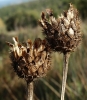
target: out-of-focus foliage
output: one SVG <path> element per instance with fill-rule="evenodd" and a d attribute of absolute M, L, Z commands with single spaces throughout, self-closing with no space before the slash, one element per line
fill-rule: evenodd
<path fill-rule="evenodd" d="M 9 17 L 6 21 L 7 29 L 8 30 L 16 30 L 20 28 L 23 28 L 31 26 L 33 27 L 37 26 L 38 22 L 38 18 L 39 18 L 37 13 L 35 12 L 37 11 L 19 11 Z"/>
<path fill-rule="evenodd" d="M 46 8 L 50 8 L 54 10 L 55 14 L 57 14 L 61 12 L 61 10 L 64 10 L 68 7 L 69 3 L 73 3 L 77 8 L 80 12 L 80 14 L 81 16 L 86 18 L 87 16 L 87 0 L 72 0 L 74 1 L 68 0 L 60 0 L 62 1 L 58 0 L 54 0 L 56 1 L 54 3 L 53 0 L 34 0 L 36 1 L 31 1 L 31 2 L 18 5 L 14 6 L 16 5 L 8 6 L 10 7 L 5 7 L 0 9 L 0 17 L 4 19 L 5 20 L 9 18 L 9 16 L 11 16 L 15 13 L 21 10 L 22 11 L 26 11 L 26 10 L 30 11 L 35 10 L 36 12 L 40 12 L 44 9 Z"/>
<path fill-rule="evenodd" d="M 87 18 L 87 0 L 79 0 L 78 4 L 77 5 L 78 10 L 79 8 L 79 12 L 80 12 L 83 19 L 86 18 Z"/>
<path fill-rule="evenodd" d="M 1 9 L 0 10 L 0 17 L 4 20 L 6 24 L 7 30 L 16 30 L 22 27 L 30 26 L 31 25 L 33 27 L 37 26 L 38 21 L 41 11 L 45 10 L 47 8 L 51 8 L 53 11 L 55 16 L 57 17 L 62 11 L 67 9 L 69 5 L 69 3 L 73 3 L 76 6 L 80 13 L 80 16 L 84 19 L 86 19 L 87 17 L 87 0 L 72 0 L 74 1 L 68 0 L 64 0 L 58 1 L 60 0 L 55 0 L 55 2 L 52 1 L 54 0 L 34 0 L 36 1 L 31 1 L 31 2 L 18 5 L 15 6 L 15 5 L 7 7 L 5 7 Z"/>
<path fill-rule="evenodd" d="M 2 33 L 5 29 L 6 31 L 6 27 L 4 22 L 0 17 L 0 30 Z"/>

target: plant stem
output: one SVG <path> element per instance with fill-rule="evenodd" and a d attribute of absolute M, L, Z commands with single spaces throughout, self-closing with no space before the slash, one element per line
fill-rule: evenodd
<path fill-rule="evenodd" d="M 27 88 L 28 92 L 27 96 L 27 100 L 33 100 L 33 82 L 29 83 L 27 81 Z"/>
<path fill-rule="evenodd" d="M 64 62 L 63 69 L 63 73 L 62 86 L 61 96 L 61 100 L 64 100 L 65 90 L 67 77 L 68 69 L 68 65 L 70 54 L 71 53 L 67 53 L 65 54 L 64 55 Z"/>

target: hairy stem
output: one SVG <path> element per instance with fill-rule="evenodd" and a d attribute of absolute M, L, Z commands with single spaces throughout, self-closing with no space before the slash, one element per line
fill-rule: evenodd
<path fill-rule="evenodd" d="M 63 70 L 63 74 L 62 87 L 61 96 L 61 100 L 64 100 L 65 90 L 67 77 L 68 69 L 68 65 L 70 54 L 71 53 L 67 53 L 65 54 L 64 55 L 64 61 Z"/>
<path fill-rule="evenodd" d="M 33 100 L 33 82 L 29 83 L 27 81 L 27 90 L 28 88 L 27 100 Z"/>

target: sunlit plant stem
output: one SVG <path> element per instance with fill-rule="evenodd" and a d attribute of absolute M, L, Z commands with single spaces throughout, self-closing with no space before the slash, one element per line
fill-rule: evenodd
<path fill-rule="evenodd" d="M 63 74 L 62 87 L 61 96 L 61 100 L 64 100 L 65 90 L 67 77 L 68 69 L 68 65 L 69 61 L 70 53 L 66 53 L 65 55 L 64 53 L 64 61 L 63 70 Z"/>
<path fill-rule="evenodd" d="M 27 94 L 27 100 L 33 100 L 33 82 L 29 83 L 27 81 L 27 91 L 28 89 Z"/>

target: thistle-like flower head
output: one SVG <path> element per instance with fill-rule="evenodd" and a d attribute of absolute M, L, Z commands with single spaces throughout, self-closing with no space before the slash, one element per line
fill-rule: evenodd
<path fill-rule="evenodd" d="M 74 51 L 74 50 L 77 46 L 81 40 L 80 22 L 78 12 L 76 8 L 73 8 L 75 7 L 71 4 L 70 3 L 70 8 L 58 17 L 58 19 L 56 19 L 53 15 L 53 14 L 52 10 L 48 9 L 47 8 L 46 12 L 42 12 L 41 19 L 40 21 L 39 21 L 42 28 L 43 28 L 43 32 L 46 36 L 46 38 L 49 44 L 50 44 L 50 48 L 55 51 L 58 51 L 64 53 L 72 51 Z"/>
<path fill-rule="evenodd" d="M 20 78 L 24 78 L 27 82 L 30 82 L 39 77 L 45 76 L 48 71 L 49 70 L 51 65 L 50 56 L 50 51 L 49 46 L 48 46 L 46 41 L 45 40 L 41 40 L 40 38 L 35 39 L 34 43 L 33 44 L 31 40 L 28 40 L 24 45 L 19 43 L 18 39 L 15 37 L 13 37 L 14 44 L 7 42 L 10 47 L 10 56 L 12 64 L 13 67 L 15 71 Z"/>

